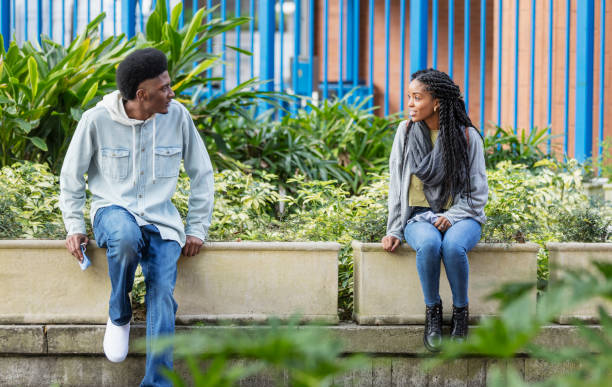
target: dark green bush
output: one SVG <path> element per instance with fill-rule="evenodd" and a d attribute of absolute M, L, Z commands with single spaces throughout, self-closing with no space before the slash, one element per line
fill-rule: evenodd
<path fill-rule="evenodd" d="M 558 210 L 558 226 L 561 237 L 561 241 L 584 242 L 607 242 L 611 234 L 612 226 L 612 220 L 604 207 L 592 203 L 577 208 L 563 209 Z"/>

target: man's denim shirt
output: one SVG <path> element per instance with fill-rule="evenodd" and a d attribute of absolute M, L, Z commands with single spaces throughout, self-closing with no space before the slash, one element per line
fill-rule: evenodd
<path fill-rule="evenodd" d="M 86 232 L 83 211 L 85 202 L 86 174 L 88 187 L 92 195 L 91 212 L 92 224 L 98 209 L 114 204 L 125 208 L 133 215 L 140 226 L 151 224 L 157 226 L 163 239 L 175 240 L 184 247 L 186 234 L 205 240 L 210 226 L 214 194 L 212 166 L 203 142 L 186 108 L 177 101 L 172 101 L 166 114 L 156 114 L 145 121 L 130 119 L 126 114 L 118 91 L 108 95 L 95 107 L 84 113 L 73 136 L 62 167 L 60 179 L 60 206 L 68 235 Z M 171 201 L 177 185 L 181 160 L 190 179 L 189 207 L 185 229 L 178 211 Z"/>

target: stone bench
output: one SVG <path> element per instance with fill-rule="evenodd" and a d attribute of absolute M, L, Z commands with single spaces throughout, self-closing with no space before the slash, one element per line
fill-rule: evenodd
<path fill-rule="evenodd" d="M 394 254 L 384 251 L 380 243 L 363 243 L 355 241 L 352 243 L 354 254 L 354 319 L 360 324 L 376 325 L 393 324 L 423 324 L 425 307 L 420 282 L 416 268 L 416 252 L 406 244 L 401 245 Z M 469 281 L 470 314 L 472 322 L 486 315 L 493 315 L 497 313 L 497 303 L 492 300 L 487 300 L 487 296 L 505 282 L 537 282 L 537 253 L 540 247 L 535 243 L 515 244 L 486 244 L 480 243 L 468 254 L 470 267 Z M 452 312 L 452 298 L 443 263 L 441 265 L 440 290 L 445 318 L 449 319 Z M 536 292 L 535 286 L 532 293 L 535 300 Z"/>
<path fill-rule="evenodd" d="M 259 321 L 272 317 L 288 318 L 297 313 L 306 321 L 314 320 L 337 324 L 338 270 L 337 259 L 340 247 L 339 243 L 297 242 L 268 243 L 264 242 L 231 242 L 227 243 L 207 243 L 196 257 L 180 257 L 175 295 L 178 304 L 177 323 L 186 323 L 212 320 Z M 0 289 L 4 299 L 0 306 L 0 324 L 56 324 L 68 323 L 72 324 L 105 323 L 107 319 L 110 284 L 105 250 L 95 247 L 95 241 L 89 244 L 87 253 L 93 264 L 83 272 L 74 258 L 67 251 L 62 241 L 19 240 L 15 241 L 0 241 Z"/>

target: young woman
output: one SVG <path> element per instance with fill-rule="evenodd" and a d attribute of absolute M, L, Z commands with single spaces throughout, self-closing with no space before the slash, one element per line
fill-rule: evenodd
<path fill-rule="evenodd" d="M 389 214 L 386 236 L 382 240 L 383 249 L 392 253 L 399 245 L 403 237 L 416 252 L 416 262 L 426 307 L 426 317 L 424 335 L 424 346 L 432 352 L 440 349 L 442 334 L 442 305 L 439 293 L 440 261 L 444 263 L 453 298 L 453 310 L 451 326 L 451 339 L 463 340 L 467 334 L 469 313 L 468 304 L 468 277 L 469 267 L 467 253 L 480 241 L 481 225 L 485 223 L 484 207 L 488 197 L 488 190 L 482 138 L 466 113 L 465 105 L 459 88 L 446 73 L 432 69 L 414 72 L 408 90 L 408 104 L 410 121 L 402 121 L 396 133 L 390 157 L 390 178 L 388 204 Z"/>

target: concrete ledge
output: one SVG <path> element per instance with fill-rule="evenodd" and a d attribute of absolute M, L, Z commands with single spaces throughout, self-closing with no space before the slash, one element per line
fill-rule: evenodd
<path fill-rule="evenodd" d="M 180 257 L 178 269 L 178 278 L 175 290 L 175 296 L 179 305 L 177 323 L 186 324 L 201 321 L 216 321 L 221 320 L 253 322 L 266 320 L 274 315 L 285 319 L 298 313 L 304 321 L 314 320 L 337 324 L 338 270 L 338 253 L 341 247 L 339 243 L 297 242 L 277 243 L 255 242 L 233 242 L 229 243 L 210 243 L 197 257 Z"/>
<path fill-rule="evenodd" d="M 330 242 L 218 242 L 206 244 L 199 255 L 194 257 L 180 257 L 175 297 L 179 305 L 177 323 L 188 324 L 200 321 L 216 321 L 223 320 L 249 322 L 263 321 L 273 316 L 288 318 L 299 313 L 304 321 L 338 322 L 337 309 L 338 279 L 337 256 L 341 244 Z M 63 241 L 51 240 L 0 240 L 0 291 L 5 301 L 0 304 L 0 324 L 62 324 L 66 323 L 89 324 L 104 324 L 108 317 L 108 299 L 111 291 L 105 249 L 97 248 L 94 240 L 89 244 L 87 252 L 93 264 L 85 271 L 81 271 L 76 261 L 66 250 Z"/>
<path fill-rule="evenodd" d="M 38 386 L 59 383 L 63 386 L 99 386 L 138 385 L 144 374 L 145 360 L 143 354 L 132 351 L 124 362 L 116 364 L 106 360 L 101 349 L 105 325 L 51 325 L 46 326 L 0 326 L 0 386 Z M 423 326 L 361 326 L 353 324 L 317 327 L 328 331 L 345 341 L 346 353 L 366 353 L 372 355 L 365 368 L 350 372 L 335 379 L 334 383 L 339 386 L 438 385 L 453 385 L 486 386 L 488 376 L 493 367 L 514 366 L 525 379 L 532 382 L 539 381 L 551 375 L 570 371 L 579 365 L 572 363 L 559 365 L 528 358 L 524 352 L 517 353 L 517 358 L 506 360 L 479 358 L 461 359 L 447 364 L 427 374 L 422 369 L 422 361 L 430 356 L 423 348 L 422 340 Z M 550 349 L 582 344 L 576 327 L 552 325 L 544 327 L 535 343 Z M 280 378 L 280 385 L 288 386 L 287 374 L 282 370 L 266 370 L 241 382 L 239 386 L 275 386 Z M 248 326 L 209 326 L 203 327 L 179 326 L 176 332 L 184 332 L 195 329 L 213 331 L 225 330 L 240 331 L 254 331 L 267 328 Z M 28 337 L 28 331 L 37 332 L 30 341 L 29 347 L 14 352 L 14 345 L 19 338 Z M 136 324 L 131 329 L 131 343 L 145 336 L 145 326 Z M 176 361 L 176 369 L 184 376 L 188 375 L 185 364 Z M 15 341 L 9 347 L 2 338 L 15 335 Z M 237 364 L 246 365 L 245 360 L 233 360 Z M 594 326 L 590 329 L 601 330 L 600 326 Z"/>
<path fill-rule="evenodd" d="M 90 243 L 87 252 L 93 264 L 85 271 L 81 271 L 76 259 L 69 254 L 62 241 L 28 240 L 0 241 L 0 292 L 3 296 L 3 301 L 0 305 L 0 323 L 105 323 L 108 317 L 108 300 L 111 290 L 106 257 L 104 250 L 95 247 L 95 243 Z"/>
<path fill-rule="evenodd" d="M 554 287 L 563 277 L 563 271 L 567 269 L 587 269 L 593 272 L 597 270 L 592 266 L 591 262 L 596 261 L 602 261 L 612 263 L 612 243 L 548 243 L 546 246 L 549 251 L 549 255 L 550 277 L 549 286 Z M 557 322 L 564 324 L 569 324 L 574 318 L 586 322 L 599 322 L 598 306 L 603 305 L 609 312 L 612 311 L 612 302 L 600 298 L 585 302 L 574 309 L 566 312 L 558 317 Z"/>
<path fill-rule="evenodd" d="M 0 354 L 11 354 L 82 355 L 96 355 L 103 356 L 102 344 L 106 325 L 59 325 L 37 326 L 6 326 L 0 326 L 0 338 L 16 335 L 13 344 L 0 346 Z M 422 344 L 423 325 L 362 326 L 350 323 L 333 326 L 323 326 L 315 328 L 325 330 L 339 338 L 345 343 L 345 352 L 350 353 L 393 354 L 405 356 L 428 355 Z M 575 326 L 551 325 L 543 328 L 535 343 L 545 348 L 556 349 L 569 345 L 584 346 L 578 330 Z M 228 330 L 239 332 L 249 331 L 254 332 L 267 327 L 230 325 L 232 326 L 177 326 L 176 333 L 200 330 L 211 332 Z M 135 341 L 146 337 L 146 327 L 142 324 L 133 324 L 130 331 L 130 353 L 138 356 L 144 353 L 132 351 Z M 17 340 L 30 336 L 27 347 L 16 348 Z M 589 327 L 599 333 L 602 327 L 595 325 Z M 525 351 L 519 351 L 516 355 L 526 355 Z M 30 335 L 29 331 L 41 333 L 36 335 Z M 445 325 L 445 335 L 449 328 Z M 41 334 L 45 331 L 46 335 Z"/>
<path fill-rule="evenodd" d="M 375 325 L 398 324 L 423 324 L 425 307 L 420 282 L 416 268 L 416 254 L 412 248 L 403 243 L 394 254 L 384 251 L 380 243 L 364 243 L 353 241 L 355 281 L 354 290 L 354 319 L 360 324 Z M 480 318 L 497 314 L 497 302 L 486 299 L 486 296 L 496 289 L 501 282 L 535 282 L 537 278 L 537 254 L 539 246 L 533 243 L 523 244 L 479 244 L 468 254 L 470 269 L 469 292 L 471 321 L 476 321 Z M 441 265 L 440 292 L 443 303 L 445 318 L 449 319 L 452 312 L 452 298 L 443 263 Z M 535 287 L 532 294 L 535 300 Z"/>
<path fill-rule="evenodd" d="M 18 325 L 0 325 L 0 354 L 41 354 L 47 352 L 44 328 L 42 325 L 28 325 L 24 326 Z"/>

